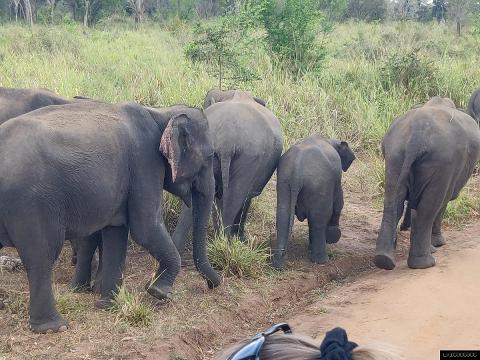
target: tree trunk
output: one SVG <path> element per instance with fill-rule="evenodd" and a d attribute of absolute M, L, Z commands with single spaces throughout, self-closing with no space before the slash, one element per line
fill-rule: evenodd
<path fill-rule="evenodd" d="M 86 3 L 86 7 L 84 17 L 83 25 L 86 27 L 88 27 L 88 19 L 89 5 L 89 1 L 84 2 Z"/>

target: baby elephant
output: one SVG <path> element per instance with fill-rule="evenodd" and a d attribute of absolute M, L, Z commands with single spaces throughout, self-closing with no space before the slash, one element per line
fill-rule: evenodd
<path fill-rule="evenodd" d="M 346 142 L 324 138 L 319 135 L 313 135 L 294 145 L 281 157 L 277 170 L 277 244 L 274 250 L 273 265 L 277 268 L 282 268 L 286 257 L 287 244 L 292 232 L 294 217 L 294 212 L 300 222 L 308 219 L 309 230 L 310 254 L 311 261 L 317 263 L 325 263 L 328 259 L 326 248 L 326 243 L 334 243 L 338 241 L 341 235 L 339 224 L 340 213 L 343 207 L 343 193 L 341 185 L 342 170 L 346 172 L 355 158 L 354 154 Z"/>

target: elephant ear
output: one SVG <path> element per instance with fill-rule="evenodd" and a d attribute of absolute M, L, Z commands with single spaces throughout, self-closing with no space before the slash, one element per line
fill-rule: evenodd
<path fill-rule="evenodd" d="M 266 101 L 265 101 L 262 99 L 257 97 L 253 97 L 256 102 L 264 107 L 266 107 Z"/>
<path fill-rule="evenodd" d="M 347 142 L 343 141 L 341 141 L 337 150 L 340 156 L 341 160 L 342 169 L 345 173 L 356 158 L 353 152 L 350 148 Z"/>
<path fill-rule="evenodd" d="M 179 164 L 181 164 L 182 150 L 188 148 L 188 135 L 184 120 L 182 115 L 176 115 L 170 119 L 167 126 L 162 135 L 160 143 L 160 151 L 167 159 L 171 167 L 173 183 L 175 181 L 179 173 Z"/>

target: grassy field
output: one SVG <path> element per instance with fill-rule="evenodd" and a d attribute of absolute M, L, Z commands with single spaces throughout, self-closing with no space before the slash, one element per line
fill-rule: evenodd
<path fill-rule="evenodd" d="M 275 66 L 265 50 L 260 47 L 249 61 L 259 74 L 262 80 L 240 85 L 264 99 L 282 122 L 288 145 L 310 134 L 318 132 L 349 141 L 356 151 L 365 152 L 378 150 L 379 142 L 389 124 L 397 116 L 413 105 L 423 102 L 433 95 L 450 96 L 461 109 L 465 106 L 480 77 L 477 51 L 480 39 L 468 34 L 458 39 L 450 25 L 425 24 L 411 22 L 382 24 L 350 23 L 337 25 L 327 39 L 327 57 L 320 72 L 309 74 L 298 80 Z M 191 35 L 189 27 L 181 23 L 165 29 L 157 25 L 146 25 L 137 31 L 120 27 L 108 30 L 94 30 L 75 25 L 50 27 L 36 26 L 32 32 L 29 28 L 13 25 L 0 27 L 0 85 L 16 87 L 46 87 L 67 96 L 82 95 L 114 102 L 133 100 L 151 106 L 163 106 L 178 103 L 201 105 L 204 94 L 217 83 L 202 67 L 191 63 L 184 56 L 184 47 Z"/>
<path fill-rule="evenodd" d="M 342 282 L 347 276 L 369 268 L 381 214 L 384 177 L 384 166 L 379 151 L 380 140 L 393 119 L 412 106 L 425 101 L 433 95 L 450 96 L 459 108 L 464 108 L 473 90 L 480 85 L 480 67 L 478 63 L 479 38 L 467 33 L 459 39 L 450 25 L 403 23 L 339 23 L 327 37 L 327 55 L 321 71 L 296 79 L 276 66 L 264 48 L 259 48 L 249 61 L 262 79 L 240 86 L 267 100 L 268 105 L 281 121 L 287 146 L 315 132 L 348 141 L 359 157 L 344 178 L 346 205 L 342 220 L 342 241 L 329 247 L 330 264 L 316 267 L 307 261 L 307 226 L 296 222 L 289 270 L 279 274 L 265 265 L 269 249 L 255 243 L 267 242 L 275 237 L 275 186 L 271 182 L 264 193 L 254 201 L 247 228 L 250 241 L 246 245 L 237 242 L 230 248 L 221 236 L 209 245 L 212 261 L 224 269 L 224 284 L 214 291 L 208 291 L 188 258 L 174 289 L 173 301 L 167 304 L 155 302 L 144 294 L 143 287 L 156 265 L 145 251 L 131 243 L 124 287 L 112 312 L 93 311 L 94 295 L 74 294 L 67 289 L 72 273 L 67 252 L 62 254 L 54 277 L 56 298 L 59 309 L 72 323 L 71 329 L 61 337 L 32 335 L 27 328 L 27 310 L 28 294 L 24 274 L 0 274 L 2 287 L 9 297 L 5 316 L 0 317 L 0 358 L 47 357 L 54 352 L 61 358 L 88 358 L 109 359 L 121 353 L 126 358 L 143 358 L 143 354 L 162 352 L 163 342 L 171 341 L 167 348 L 171 359 L 209 359 L 214 350 L 241 335 L 251 334 L 271 322 L 281 320 L 313 299 L 324 295 L 322 285 Z M 0 27 L 0 87 L 45 87 L 66 96 L 82 95 L 111 102 L 133 101 L 152 106 L 166 106 L 178 103 L 200 106 L 206 92 L 217 84 L 202 65 L 193 64 L 184 57 L 184 48 L 192 36 L 190 27 L 182 22 L 173 22 L 166 25 L 147 24 L 136 30 L 125 24 L 89 29 L 73 24 L 29 28 L 11 24 Z M 445 217 L 447 226 L 460 226 L 480 213 L 478 182 L 474 179 L 456 202 L 449 207 Z M 170 196 L 167 205 L 172 219 L 178 209 L 178 203 Z M 399 251 L 405 253 L 408 246 L 408 236 L 400 235 Z M 182 349 L 182 358 L 171 349 Z M 272 300 L 282 305 L 275 309 Z M 251 257 L 241 255 L 249 251 Z"/>

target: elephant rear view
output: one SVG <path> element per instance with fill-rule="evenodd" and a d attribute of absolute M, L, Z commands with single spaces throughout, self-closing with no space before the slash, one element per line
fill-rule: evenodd
<path fill-rule="evenodd" d="M 339 220 L 343 204 L 343 193 L 341 184 L 342 170 L 346 172 L 354 160 L 355 156 L 346 142 L 324 138 L 319 135 L 313 135 L 294 145 L 281 157 L 277 171 L 277 241 L 274 251 L 273 265 L 277 268 L 282 268 L 284 264 L 288 242 L 291 236 L 295 213 L 300 222 L 308 218 L 311 261 L 317 263 L 324 263 L 328 261 L 328 256 L 326 250 L 326 243 L 334 243 L 338 241 L 341 235 L 339 227 Z"/>
<path fill-rule="evenodd" d="M 377 239 L 375 261 L 377 267 L 390 270 L 395 267 L 394 251 L 396 244 L 396 228 L 403 211 L 405 200 L 412 211 L 412 230 L 410 236 L 410 248 L 408 260 L 408 266 L 412 268 L 427 268 L 435 265 L 435 260 L 431 254 L 432 246 L 440 246 L 445 243 L 441 230 L 441 224 L 444 212 L 449 201 L 458 197 L 460 191 L 469 179 L 480 156 L 480 131 L 475 121 L 468 115 L 458 110 L 450 99 L 437 97 L 428 102 L 424 106 L 410 110 L 404 115 L 393 122 L 383 139 L 382 149 L 385 160 L 385 184 L 384 211 L 380 231 Z"/>
<path fill-rule="evenodd" d="M 266 107 L 263 100 L 255 98 L 246 92 L 237 90 L 226 91 L 212 90 L 207 94 L 205 101 L 205 114 L 209 123 L 214 149 L 214 167 L 216 194 L 215 199 L 216 207 L 221 215 L 222 223 L 227 236 L 237 235 L 243 238 L 245 221 L 252 198 L 259 195 L 271 177 L 276 168 L 283 149 L 283 138 L 280 123 L 273 113 Z M 173 237 L 178 248 L 181 252 L 184 247 L 184 242 L 189 225 L 189 218 L 188 209 L 184 208 Z"/>

